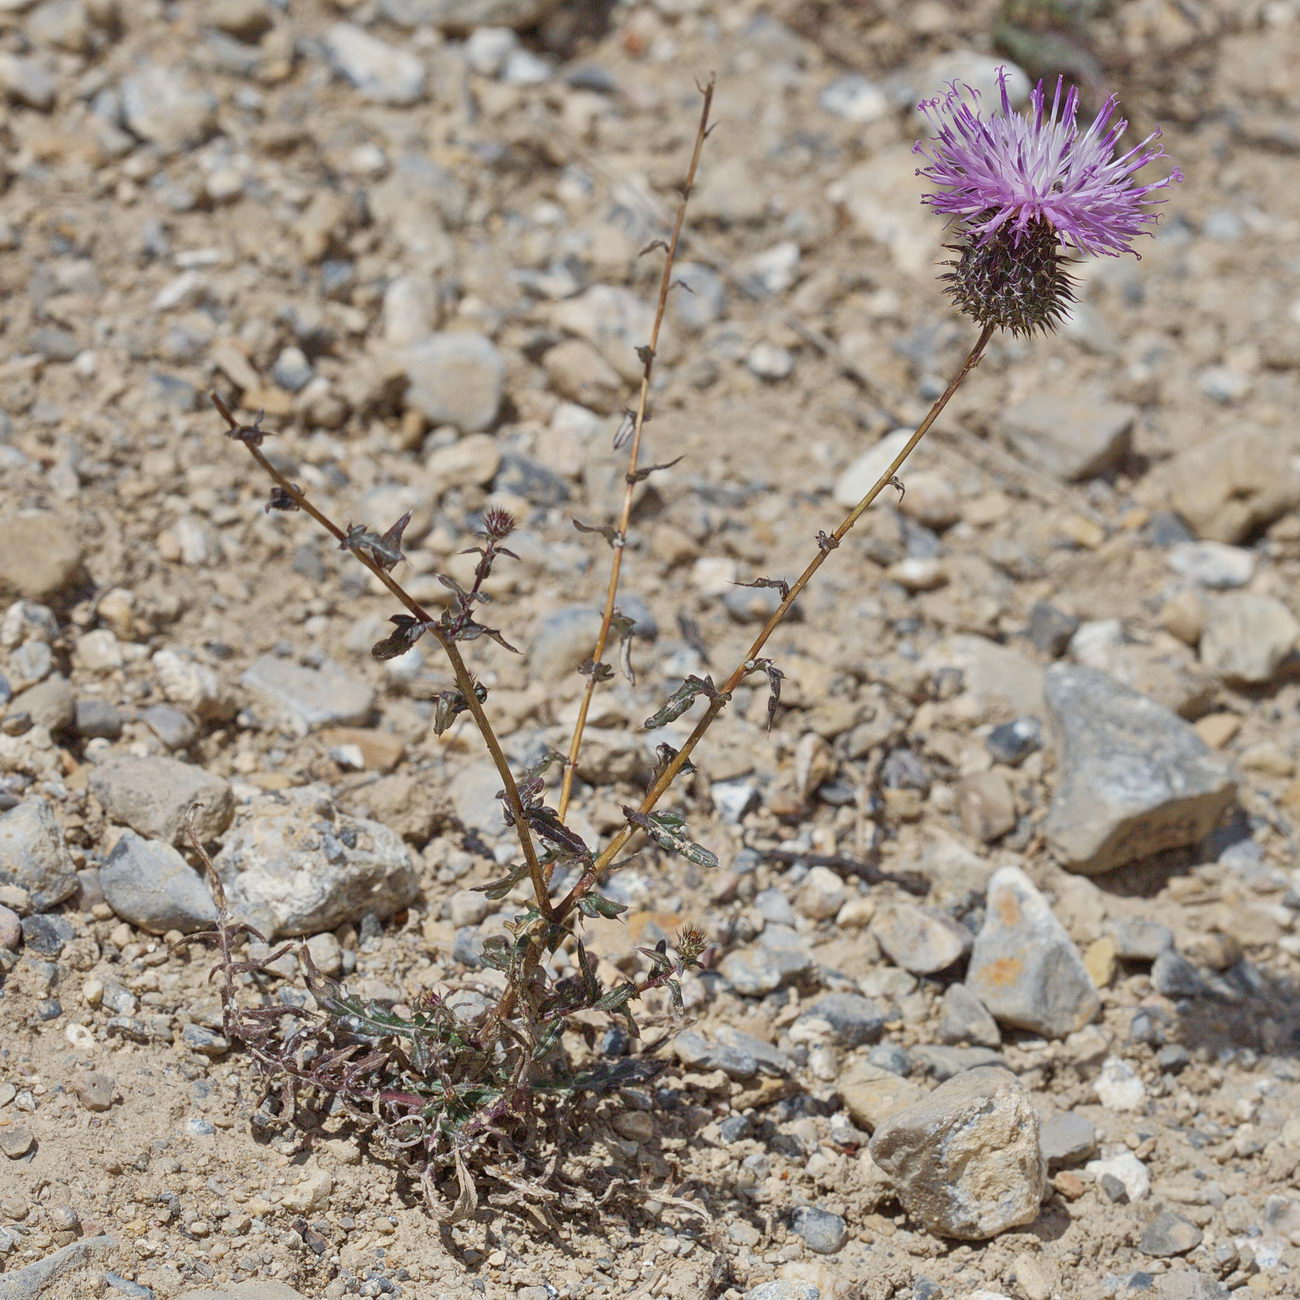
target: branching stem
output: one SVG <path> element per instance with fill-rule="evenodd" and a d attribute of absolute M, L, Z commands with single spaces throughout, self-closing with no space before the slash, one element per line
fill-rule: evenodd
<path fill-rule="evenodd" d="M 587 677 L 564 768 L 558 813 L 561 822 L 566 817 L 571 799 L 585 726 L 598 679 L 597 667 L 601 664 L 610 636 L 634 497 L 643 429 L 645 423 L 654 364 L 669 293 L 672 287 L 672 274 L 690 197 L 693 189 L 704 142 L 709 132 L 709 121 L 715 81 L 711 78 L 702 90 L 703 101 L 692 153 L 669 241 L 665 251 L 655 315 L 648 346 L 642 351 L 643 369 L 631 433 L 623 501 L 612 552 L 611 566 L 600 628 L 591 657 L 593 670 Z"/>
<path fill-rule="evenodd" d="M 539 910 L 549 919 L 553 917 L 553 908 L 547 890 L 546 880 L 529 831 L 517 785 L 499 741 L 474 688 L 475 684 L 455 641 L 444 635 L 431 615 L 384 569 L 361 548 L 350 548 L 353 556 L 370 571 L 436 639 L 450 662 L 457 685 L 490 753 L 502 781 L 508 807 L 527 863 Z M 253 439 L 239 438 L 262 469 L 294 503 L 340 542 L 346 538 L 346 532 L 307 499 L 303 492 L 275 468 Z M 213 392 L 211 401 L 233 431 L 240 427 L 223 400 Z"/>
<path fill-rule="evenodd" d="M 986 326 L 948 385 L 908 441 L 864 497 L 849 512 L 831 535 L 819 544 L 818 551 L 783 598 L 731 675 L 722 684 L 683 745 L 655 780 L 639 806 L 639 813 L 649 814 L 678 775 L 695 748 L 723 708 L 727 698 L 751 670 L 753 662 L 815 573 L 892 479 L 934 423 L 955 392 L 982 358 L 995 327 Z M 589 868 L 555 908 L 555 920 L 562 922 L 633 836 L 636 829 L 629 823 L 612 838 Z"/>

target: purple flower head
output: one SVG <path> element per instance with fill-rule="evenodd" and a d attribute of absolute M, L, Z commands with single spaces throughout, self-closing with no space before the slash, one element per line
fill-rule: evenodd
<path fill-rule="evenodd" d="M 1154 184 L 1136 185 L 1129 179 L 1146 164 L 1167 156 L 1156 144 L 1160 130 L 1118 157 L 1115 150 L 1128 122 L 1114 116 L 1118 100 L 1109 96 L 1086 131 L 1078 129 L 1078 89 L 1071 86 L 1062 99 L 1064 80 L 1059 77 L 1049 109 L 1042 80 L 1031 92 L 1028 112 L 1013 113 L 1008 96 L 1006 70 L 998 69 L 1002 113 L 985 121 L 978 110 L 979 91 L 953 82 L 944 96 L 922 101 L 918 106 L 938 132 L 929 142 L 918 142 L 913 149 L 930 163 L 916 172 L 942 189 L 922 196 L 925 203 L 960 222 L 963 233 L 985 244 L 1000 231 L 1016 246 L 1037 222 L 1053 230 L 1057 242 L 1085 254 L 1120 255 L 1158 214 L 1148 209 L 1163 201 L 1147 197 L 1183 176 L 1177 168 Z"/>

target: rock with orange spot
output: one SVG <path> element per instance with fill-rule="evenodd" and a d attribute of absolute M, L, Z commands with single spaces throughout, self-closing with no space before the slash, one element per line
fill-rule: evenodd
<path fill-rule="evenodd" d="M 1092 1020 L 1100 1008 L 1098 994 L 1076 946 L 1051 910 L 1049 903 L 1019 868 L 1007 866 L 994 873 L 988 887 L 985 922 L 975 941 L 966 983 L 999 1023 L 1027 1029 L 1051 1038 L 1063 1038 Z"/>

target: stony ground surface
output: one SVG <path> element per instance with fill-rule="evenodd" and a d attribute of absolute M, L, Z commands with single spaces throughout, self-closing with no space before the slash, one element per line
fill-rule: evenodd
<path fill-rule="evenodd" d="M 656 255 L 698 112 L 697 77 L 718 73 L 717 116 L 659 365 L 649 459 L 685 458 L 640 489 L 626 571 L 638 678 L 599 693 L 574 823 L 599 836 L 644 782 L 655 737 L 637 729 L 687 672 L 728 673 L 772 596 L 733 580 L 794 574 L 875 473 L 880 440 L 924 411 L 971 341 L 933 282 L 942 232 L 916 205 L 913 102 L 956 74 L 984 84 L 1007 49 L 1032 69 L 1044 37 L 1002 25 L 995 4 L 833 5 L 692 0 L 558 6 L 541 0 L 0 0 L 0 709 L 0 1296 L 285 1300 L 353 1295 L 925 1300 L 1282 1297 L 1300 1292 L 1300 881 L 1297 870 L 1300 230 L 1294 211 L 1300 12 L 1294 0 L 1144 0 L 1099 7 L 1084 38 L 1053 47 L 1089 83 L 1119 89 L 1139 132 L 1159 120 L 1186 175 L 1145 255 L 1082 268 L 1079 311 L 1055 339 L 998 343 L 906 472 L 906 495 L 870 513 L 772 644 L 787 684 L 771 736 L 764 690 L 741 689 L 677 801 L 722 867 L 643 857 L 616 880 L 630 919 L 592 930 L 606 961 L 693 920 L 715 938 L 712 969 L 687 984 L 691 1017 L 657 1081 L 603 1104 L 569 1161 L 639 1181 L 621 1207 L 544 1232 L 510 1217 L 442 1233 L 409 1188 L 343 1133 L 306 1139 L 255 1124 L 260 1085 L 221 1031 L 205 955 L 170 944 L 212 920 L 212 902 L 176 842 L 191 802 L 244 910 L 273 932 L 309 934 L 316 962 L 368 995 L 398 1001 L 468 969 L 502 917 L 471 890 L 510 857 L 475 734 L 429 725 L 445 667 L 422 648 L 384 666 L 366 655 L 392 607 L 303 517 L 263 513 L 268 486 L 205 402 L 210 386 L 265 423 L 276 462 L 341 519 L 382 525 L 411 508 L 409 586 L 432 602 L 489 501 L 520 513 L 519 565 L 498 570 L 492 618 L 525 654 L 470 646 L 513 757 L 566 738 L 608 563 L 603 544 L 570 524 L 610 518 L 622 470 L 611 446 L 647 334 Z"/>

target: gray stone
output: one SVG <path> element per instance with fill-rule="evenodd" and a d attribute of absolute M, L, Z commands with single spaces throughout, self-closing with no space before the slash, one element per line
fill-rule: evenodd
<path fill-rule="evenodd" d="M 75 716 L 75 695 L 71 684 L 66 677 L 54 675 L 16 694 L 11 702 L 11 713 L 27 713 L 35 725 L 44 727 L 54 734 L 71 727 Z"/>
<path fill-rule="evenodd" d="M 120 711 L 111 701 L 93 698 L 75 700 L 73 726 L 78 735 L 84 738 L 96 738 L 115 739 L 120 735 L 123 725 L 123 719 Z"/>
<path fill-rule="evenodd" d="M 46 113 L 53 107 L 55 101 L 56 83 L 42 65 L 30 58 L 24 58 L 4 51 L 0 56 L 0 90 L 11 100 Z"/>
<path fill-rule="evenodd" d="M 16 952 L 22 943 L 22 932 L 21 919 L 18 914 L 7 906 L 0 904 L 0 950 Z"/>
<path fill-rule="evenodd" d="M 598 284 L 592 286 L 576 297 L 557 304 L 550 314 L 555 325 L 592 344 L 627 382 L 636 382 L 641 377 L 642 365 L 637 355 L 637 348 L 648 344 L 653 322 L 653 310 L 642 296 L 620 286 Z"/>
<path fill-rule="evenodd" d="M 186 749 L 198 736 L 198 727 L 194 720 L 184 711 L 171 705 L 150 705 L 143 712 L 140 717 L 168 750 Z"/>
<path fill-rule="evenodd" d="M 224 1285 L 217 1288 L 202 1288 L 187 1291 L 178 1295 L 176 1300 L 308 1300 L 300 1292 L 280 1281 L 269 1279 L 259 1279 Z"/>
<path fill-rule="evenodd" d="M 818 103 L 821 108 L 835 116 L 860 125 L 872 123 L 886 116 L 891 110 L 889 97 L 878 84 L 855 72 L 838 78 L 824 88 L 819 95 Z"/>
<path fill-rule="evenodd" d="M 1044 601 L 1039 601 L 1032 607 L 1027 631 L 1032 643 L 1040 652 L 1053 658 L 1058 658 L 1064 653 L 1080 624 L 1079 618 Z"/>
<path fill-rule="evenodd" d="M 400 48 L 380 40 L 354 24 L 339 22 L 330 27 L 324 37 L 324 45 L 333 69 L 359 90 L 363 98 L 379 104 L 403 106 L 419 102 L 425 94 L 426 70 L 423 61 L 409 49 Z"/>
<path fill-rule="evenodd" d="M 970 951 L 973 941 L 970 931 L 938 909 L 905 901 L 884 903 L 878 910 L 870 930 L 885 953 L 895 964 L 914 974 L 934 974 L 951 966 Z"/>
<path fill-rule="evenodd" d="M 1238 588 L 1247 584 L 1255 573 L 1256 553 L 1252 550 L 1213 541 L 1194 541 L 1177 544 L 1167 552 L 1167 562 L 1174 571 L 1207 588 L 1222 590 Z"/>
<path fill-rule="evenodd" d="M 1182 1270 L 1177 1272 L 1164 1273 L 1155 1278 L 1151 1300 L 1229 1300 L 1233 1293 L 1228 1287 L 1210 1275 L 1202 1272 Z"/>
<path fill-rule="evenodd" d="M 43 1259 L 19 1269 L 5 1272 L 0 1278 L 0 1300 L 37 1300 L 44 1296 L 46 1300 L 53 1300 L 47 1289 L 61 1277 L 85 1266 L 94 1254 L 117 1246 L 117 1239 L 107 1234 L 75 1241 Z M 84 1288 L 76 1294 L 90 1295 L 95 1284 L 87 1281 Z"/>
<path fill-rule="evenodd" d="M 762 996 L 797 979 L 812 968 L 812 958 L 798 935 L 784 927 L 770 925 L 764 932 L 760 945 L 738 950 L 727 954 L 719 964 L 718 971 L 736 992 L 746 996 Z"/>
<path fill-rule="evenodd" d="M 944 659 L 962 671 L 965 692 L 971 695 L 984 715 L 1002 714 L 1017 717 L 1031 716 L 1042 718 L 1046 716 L 1043 669 L 1024 654 L 983 637 L 963 634 L 951 637 L 944 648 Z"/>
<path fill-rule="evenodd" d="M 886 435 L 860 455 L 841 472 L 833 488 L 835 503 L 848 509 L 856 505 L 873 487 L 911 438 L 913 431 L 909 429 L 897 429 Z"/>
<path fill-rule="evenodd" d="M 1039 1119 L 1024 1089 L 1012 1074 L 997 1068 L 982 1068 L 958 1075 L 915 1104 L 886 1119 L 875 1131 L 868 1149 L 873 1160 L 888 1175 L 908 1213 L 936 1235 L 984 1241 L 1010 1228 L 1027 1224 L 1036 1219 L 1046 1187 L 1046 1168 L 1039 1145 Z"/>
<path fill-rule="evenodd" d="M 692 1030 L 686 1030 L 676 1036 L 673 1042 L 673 1050 L 678 1059 L 689 1068 L 704 1070 L 721 1070 L 734 1080 L 741 1081 L 752 1078 L 758 1073 L 758 1061 L 742 1048 L 717 1043 Z"/>
<path fill-rule="evenodd" d="M 39 912 L 49 910 L 72 895 L 77 889 L 76 869 L 66 846 L 62 827 L 49 800 L 33 795 L 0 815 L 0 884 L 17 886 L 29 893 L 31 909 Z"/>
<path fill-rule="evenodd" d="M 1067 481 L 1076 481 L 1092 477 L 1116 466 L 1128 453 L 1131 431 L 1138 412 L 1131 404 L 1108 401 L 1101 392 L 1040 388 L 1006 412 L 1003 428 L 1012 444 L 1028 462 Z"/>
<path fill-rule="evenodd" d="M 451 424 L 467 433 L 481 431 L 491 426 L 496 419 L 504 393 L 505 363 L 495 344 L 484 335 L 465 331 L 445 331 L 434 333 L 405 350 L 403 362 L 409 383 L 407 402 L 435 425 Z"/>
<path fill-rule="evenodd" d="M 1109 931 L 1116 944 L 1116 955 L 1120 960 L 1153 962 L 1173 946 L 1174 938 L 1172 930 L 1161 923 L 1137 918 L 1123 918 L 1113 922 Z"/>
<path fill-rule="evenodd" d="M 999 1053 L 986 1047 L 973 1046 L 929 1045 L 923 1044 L 913 1047 L 911 1054 L 913 1059 L 921 1065 L 924 1070 L 942 1082 L 974 1069 L 985 1067 L 1009 1068 Z"/>
<path fill-rule="evenodd" d="M 1262 684 L 1270 681 L 1285 658 L 1295 650 L 1300 631 L 1300 625 L 1285 604 L 1271 596 L 1244 592 L 1225 595 L 1208 602 L 1206 623 L 1200 644 L 1201 663 L 1233 684 Z"/>
<path fill-rule="evenodd" d="M 201 143 L 211 132 L 215 123 L 216 99 L 208 92 L 195 85 L 178 64 L 174 66 L 146 63 L 123 80 L 121 87 L 122 107 L 126 124 L 133 133 L 170 154 Z"/>
<path fill-rule="evenodd" d="M 1194 1249 L 1201 1243 L 1203 1235 L 1200 1229 L 1186 1218 L 1171 1211 L 1165 1210 L 1158 1214 L 1144 1229 L 1139 1242 L 1139 1248 L 1143 1254 L 1159 1258 L 1168 1258 L 1183 1255 Z"/>
<path fill-rule="evenodd" d="M 272 26 L 272 18 L 266 0 L 210 0 L 204 16 L 214 27 L 241 40 L 250 42 L 255 41 Z"/>
<path fill-rule="evenodd" d="M 815 1254 L 833 1254 L 839 1251 L 847 1239 L 847 1224 L 841 1216 L 812 1206 L 800 1206 L 791 1213 L 791 1228 Z"/>
<path fill-rule="evenodd" d="M 963 984 L 953 984 L 946 989 L 940 1003 L 940 1019 L 937 1036 L 946 1044 L 967 1044 L 995 1049 L 1002 1041 L 996 1021 L 976 995 Z"/>
<path fill-rule="evenodd" d="M 184 835 L 186 818 L 192 806 L 196 805 L 195 828 L 202 841 L 214 839 L 229 825 L 233 809 L 232 793 L 228 782 L 195 766 L 167 757 L 142 757 L 120 754 L 111 756 L 92 771 L 89 788 L 110 818 L 148 838 L 174 843 Z"/>
<path fill-rule="evenodd" d="M 1271 429 L 1234 427 L 1176 455 L 1161 472 L 1170 505 L 1202 537 L 1229 543 L 1241 542 L 1300 503 L 1300 475 L 1293 464 L 1290 448 Z"/>
<path fill-rule="evenodd" d="M 855 1047 L 879 1041 L 889 1017 L 879 1004 L 858 994 L 846 993 L 830 993 L 823 996 L 809 1006 L 800 1019 L 813 1017 L 826 1021 L 832 1028 L 837 1042 L 850 1047 Z"/>
<path fill-rule="evenodd" d="M 57 914 L 35 914 L 22 918 L 21 925 L 24 945 L 28 952 L 50 957 L 57 956 L 66 944 L 76 936 L 71 922 L 64 916 Z"/>
<path fill-rule="evenodd" d="M 1005 772 L 995 768 L 964 777 L 956 784 L 955 793 L 962 828 L 966 833 L 982 843 L 991 843 L 1010 833 L 1016 826 L 1016 815 L 1014 795 Z"/>
<path fill-rule="evenodd" d="M 326 725 L 355 725 L 367 722 L 374 707 L 374 692 L 369 684 L 328 658 L 318 667 L 309 667 L 272 655 L 262 655 L 241 676 L 241 682 L 269 707 L 279 720 L 301 736 Z"/>
<path fill-rule="evenodd" d="M 507 27 L 522 31 L 535 26 L 558 6 L 558 0 L 380 0 L 380 10 L 386 18 L 397 25 L 413 29 L 429 24 L 452 35 L 463 35 L 479 27 Z"/>
<path fill-rule="evenodd" d="M 1092 876 L 1161 851 L 1198 842 L 1213 828 L 1236 794 L 1231 769 L 1202 742 L 1187 723 L 1155 702 L 1094 669 L 1058 664 L 1046 671 L 1048 704 L 1060 735 L 1060 776 L 1044 829 L 1050 845 L 1067 869 Z"/>
<path fill-rule="evenodd" d="M 1043 728 L 1039 718 L 1029 717 L 1017 719 L 994 728 L 986 738 L 986 746 L 995 761 L 1013 766 L 1018 764 L 1042 746 Z"/>
<path fill-rule="evenodd" d="M 98 1113 L 110 1110 L 116 1093 L 116 1085 L 114 1077 L 99 1071 L 90 1071 L 76 1077 L 72 1083 L 72 1089 L 83 1108 L 89 1111 Z"/>
<path fill-rule="evenodd" d="M 1096 1154 L 1098 1143 L 1097 1130 L 1089 1119 L 1071 1110 L 1053 1115 L 1043 1122 L 1040 1133 L 1040 1146 L 1050 1171 L 1084 1161 Z"/>
<path fill-rule="evenodd" d="M 171 844 L 143 838 L 129 830 L 122 835 L 99 873 L 105 900 L 117 916 L 148 932 L 162 934 L 172 930 L 188 933 L 211 927 L 216 919 L 216 908 L 206 883 Z"/>
<path fill-rule="evenodd" d="M 809 1283 L 779 1279 L 762 1283 L 744 1292 L 743 1300 L 821 1300 L 821 1290 L 816 1286 Z"/>
<path fill-rule="evenodd" d="M 254 923 L 267 937 L 316 934 L 371 913 L 383 919 L 409 904 L 419 887 L 408 850 L 398 834 L 379 822 L 346 816 L 335 809 L 321 787 L 302 787 L 255 800 L 241 810 L 215 862 L 234 911 Z"/>
<path fill-rule="evenodd" d="M 1214 990 L 1208 979 L 1190 962 L 1176 952 L 1171 947 L 1162 951 L 1154 961 L 1151 973 L 1152 984 L 1158 993 L 1171 998 L 1191 998 L 1209 996 Z"/>
<path fill-rule="evenodd" d="M 591 655 L 601 623 L 600 612 L 590 606 L 572 605 L 550 611 L 541 617 L 526 653 L 533 671 L 540 680 L 553 682 L 573 673 Z"/>
<path fill-rule="evenodd" d="M 1075 944 L 1052 913 L 1046 900 L 1021 869 L 1007 865 L 994 873 L 988 884 L 985 922 L 976 938 L 965 982 L 1000 1024 L 1025 1028 L 1052 1038 L 1063 1038 L 1092 1020 L 1100 1008 L 1098 995 Z"/>

